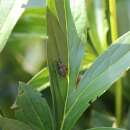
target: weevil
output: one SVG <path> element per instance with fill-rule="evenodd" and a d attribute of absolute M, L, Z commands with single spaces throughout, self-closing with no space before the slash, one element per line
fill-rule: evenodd
<path fill-rule="evenodd" d="M 81 79 L 81 75 L 79 74 L 77 77 L 76 81 L 76 85 L 78 85 Z"/>
<path fill-rule="evenodd" d="M 57 63 L 57 68 L 59 75 L 65 78 L 67 76 L 68 70 L 67 66 L 62 62 L 61 61 L 60 59 Z"/>

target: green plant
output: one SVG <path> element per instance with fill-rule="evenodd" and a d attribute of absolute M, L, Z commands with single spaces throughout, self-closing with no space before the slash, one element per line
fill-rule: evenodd
<path fill-rule="evenodd" d="M 93 9 L 97 12 L 97 8 L 94 7 L 102 4 L 104 8 L 103 13 L 108 7 L 107 2 L 101 1 L 100 2 L 88 1 L 88 10 L 87 15 L 84 7 L 83 10 L 83 16 L 81 15 L 78 20 L 76 19 L 77 13 L 73 8 L 78 8 L 73 6 L 73 1 L 70 7 L 70 0 L 48 0 L 47 13 L 47 56 L 48 68 L 49 69 L 45 68 L 25 84 L 26 83 L 20 83 L 17 97 L 14 104 L 11 104 L 1 107 L 0 127 L 4 130 L 69 130 L 76 129 L 76 124 L 79 119 L 84 112 L 93 102 L 110 88 L 112 84 L 116 81 L 129 69 L 130 65 L 130 32 L 129 32 L 122 36 L 113 43 L 117 44 L 113 44 L 108 47 L 110 39 L 106 36 L 109 30 L 109 23 L 106 18 L 102 25 L 104 28 L 98 32 L 98 28 L 96 25 L 97 17 L 91 17 L 95 15 Z M 51 92 L 51 99 L 49 101 L 42 96 L 39 91 L 46 89 L 49 88 Z M 89 130 L 123 130 L 118 128 L 101 127 L 99 128 L 93 128 Z M 81 24 L 84 17 L 88 17 L 84 23 L 85 24 Z M 82 59 L 87 59 L 88 63 L 82 63 Z M 102 39 L 100 34 L 105 31 L 106 31 Z M 81 5 L 86 8 L 85 2 Z M 99 16 L 104 18 L 104 13 Z M 88 55 L 91 57 L 90 62 L 88 59 Z M 92 24 L 92 20 L 94 20 L 94 24 Z M 85 22 L 89 22 L 87 26 Z M 1 46 L 3 42 L 1 39 Z M 4 110 L 7 109 L 6 113 Z M 95 60 L 96 56 L 98 58 Z M 90 63 L 92 64 L 90 67 Z"/>

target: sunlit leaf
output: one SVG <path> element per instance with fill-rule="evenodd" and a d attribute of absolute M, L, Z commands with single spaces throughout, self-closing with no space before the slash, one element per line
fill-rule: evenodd
<path fill-rule="evenodd" d="M 130 32 L 127 33 L 127 34 L 116 41 L 117 44 L 116 44 L 112 46 L 103 54 L 99 57 L 97 59 L 87 72 L 86 72 L 81 80 L 78 88 L 70 94 L 68 101 L 69 101 L 67 105 L 67 111 L 66 115 L 64 119 L 64 129 L 62 130 L 67 130 L 71 129 L 76 122 L 84 111 L 88 108 L 89 104 L 94 101 L 107 90 L 108 90 L 113 83 L 122 76 L 122 75 L 130 66 Z M 79 107 L 80 105 L 80 109 L 76 109 Z"/>
<path fill-rule="evenodd" d="M 35 74 L 36 73 L 40 70 L 42 65 L 46 62 L 46 41 L 47 37 L 46 26 L 46 9 L 45 7 L 43 8 L 27 8 L 26 10 L 20 18 L 13 30 L 12 34 L 11 34 L 7 44 L 9 45 L 6 47 L 6 51 L 11 53 L 20 65 L 22 65 L 23 69 L 27 72 L 31 74 Z"/>
<path fill-rule="evenodd" d="M 27 84 L 29 85 L 33 88 L 39 90 L 37 91 L 41 91 L 48 87 L 50 85 L 49 82 L 49 73 L 47 68 L 42 69 L 39 73 L 38 73 L 30 80 L 29 80 Z"/>
<path fill-rule="evenodd" d="M 79 36 L 85 44 L 87 38 L 86 34 L 87 28 L 87 22 L 88 24 L 87 19 L 87 13 L 86 4 L 86 0 L 71 0 L 70 3 L 72 13 L 76 28 L 77 32 Z M 80 11 L 79 9 L 80 7 Z"/>
<path fill-rule="evenodd" d="M 16 23 L 23 12 L 25 8 L 21 7 L 24 5 L 22 4 L 27 4 L 28 0 L 9 0 L 11 1 L 5 0 L 1 0 L 0 3 L 0 50 L 1 52 L 4 47 Z"/>

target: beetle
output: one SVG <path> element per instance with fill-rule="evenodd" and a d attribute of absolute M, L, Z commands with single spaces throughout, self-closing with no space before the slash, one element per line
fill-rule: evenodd
<path fill-rule="evenodd" d="M 67 66 L 62 62 L 61 61 L 60 59 L 57 63 L 57 67 L 59 75 L 65 78 L 67 76 L 68 70 Z"/>
<path fill-rule="evenodd" d="M 78 85 L 81 79 L 81 75 L 78 75 L 76 81 L 76 85 Z"/>

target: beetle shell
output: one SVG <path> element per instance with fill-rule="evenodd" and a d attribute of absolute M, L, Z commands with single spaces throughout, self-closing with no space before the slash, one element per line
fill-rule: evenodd
<path fill-rule="evenodd" d="M 65 77 L 67 76 L 67 72 L 68 70 L 66 66 L 66 65 L 61 62 L 58 62 L 57 64 L 58 68 L 58 72 L 60 76 Z"/>
<path fill-rule="evenodd" d="M 76 81 L 76 85 L 78 85 L 81 79 L 81 75 L 78 75 Z"/>

